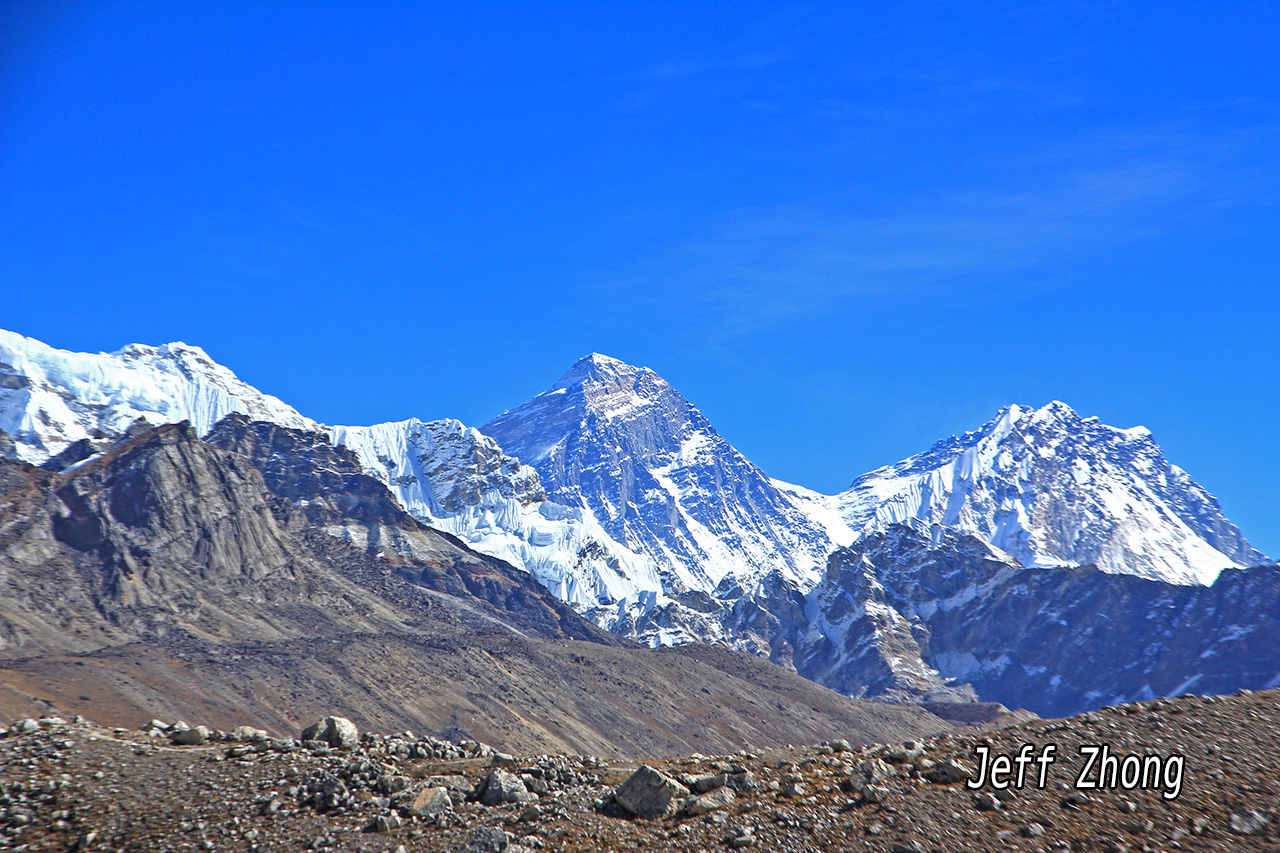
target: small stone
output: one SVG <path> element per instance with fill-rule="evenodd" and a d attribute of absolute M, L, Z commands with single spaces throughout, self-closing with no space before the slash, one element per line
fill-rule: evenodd
<path fill-rule="evenodd" d="M 1247 809 L 1231 814 L 1228 819 L 1228 827 L 1232 833 L 1240 835 L 1254 835 L 1262 832 L 1271 820 L 1270 816 L 1254 809 Z"/>
<path fill-rule="evenodd" d="M 880 786 L 872 785 L 864 785 L 860 792 L 860 795 L 863 801 L 869 803 L 882 803 L 887 799 L 890 793 L 889 789 Z"/>
<path fill-rule="evenodd" d="M 392 814 L 390 815 L 379 815 L 374 822 L 374 828 L 376 832 L 384 833 L 396 830 L 403 826 L 403 822 L 399 815 Z"/>
<path fill-rule="evenodd" d="M 989 792 L 984 791 L 976 795 L 974 799 L 976 808 L 983 811 L 994 811 L 1000 809 L 1002 804 L 996 797 Z"/>
<path fill-rule="evenodd" d="M 807 795 L 807 790 L 802 782 L 798 781 L 788 781 L 783 785 L 781 793 L 783 797 L 803 797 Z"/>
<path fill-rule="evenodd" d="M 925 849 L 915 842 L 911 841 L 906 841 L 895 844 L 890 849 L 890 853 L 926 853 Z"/>
<path fill-rule="evenodd" d="M 1086 795 L 1080 792 L 1073 792 L 1061 799 L 1061 805 L 1065 808 L 1073 810 L 1078 810 L 1085 804 L 1090 802 L 1090 798 Z"/>
<path fill-rule="evenodd" d="M 1040 824 L 1036 822 L 1032 822 L 1023 827 L 1022 832 L 1022 836 L 1029 838 L 1039 837 L 1045 835 L 1045 828 Z"/>

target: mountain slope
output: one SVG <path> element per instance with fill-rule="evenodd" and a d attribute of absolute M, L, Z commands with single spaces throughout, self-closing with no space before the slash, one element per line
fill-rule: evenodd
<path fill-rule="evenodd" d="M 248 719 L 288 732 L 328 712 L 351 716 L 364 726 L 481 739 L 505 749 L 623 754 L 701 749 L 723 752 L 749 745 L 850 736 L 871 740 L 918 736 L 944 727 L 925 711 L 856 702 L 741 654 L 722 650 L 701 654 L 650 650 L 598 631 L 523 573 L 408 518 L 378 482 L 360 472 L 350 452 L 329 445 L 324 435 L 232 418 L 218 425 L 207 443 L 185 424 L 163 426 L 128 437 L 91 461 L 57 472 L 0 459 L 0 704 L 16 710 L 52 702 L 67 713 L 88 713 L 105 722 L 134 725 L 159 713 L 197 719 L 228 729 Z"/>
<path fill-rule="evenodd" d="M 537 471 L 505 453 L 492 439 L 452 419 L 427 422 L 412 419 L 366 427 L 338 425 L 330 430 L 334 443 L 354 450 L 365 470 L 383 482 L 415 519 L 459 537 L 471 547 L 524 569 L 560 598 L 582 609 L 604 607 L 642 591 L 656 592 L 662 585 L 649 562 L 615 543 L 589 510 L 548 501 Z"/>
<path fill-rule="evenodd" d="M 929 451 L 861 476 L 839 498 L 840 512 L 851 527 L 865 534 L 905 520 L 949 526 L 979 536 L 1027 566 L 1096 565 L 1102 570 L 1179 583 L 1210 583 L 1222 569 L 1261 564 L 1267 559 L 1247 544 L 1239 530 L 1224 517 L 1215 499 L 1180 469 L 1170 464 L 1145 428 L 1118 429 L 1078 415 L 1063 403 L 1055 402 L 1036 410 L 1011 405 L 978 430 L 938 442 Z"/>

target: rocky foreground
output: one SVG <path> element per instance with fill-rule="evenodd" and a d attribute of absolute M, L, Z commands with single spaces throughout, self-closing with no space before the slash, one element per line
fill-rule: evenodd
<path fill-rule="evenodd" d="M 960 730 L 927 741 L 856 747 L 845 742 L 725 755 L 652 759 L 639 766 L 587 756 L 509 756 L 476 742 L 450 743 L 424 736 L 362 734 L 341 718 L 325 718 L 293 739 L 274 738 L 245 725 L 229 733 L 157 720 L 135 731 L 52 717 L 16 721 L 0 741 L 0 849 L 43 851 L 203 850 L 488 851 L 733 850 L 984 851 L 1280 850 L 1280 822 L 1273 822 L 1280 794 L 1274 768 L 1280 749 L 1280 690 L 1226 697 L 1185 697 L 1119 706 L 1064 720 L 1037 720 L 990 731 Z M 1107 776 L 1104 749 L 1114 761 L 1114 782 Z"/>

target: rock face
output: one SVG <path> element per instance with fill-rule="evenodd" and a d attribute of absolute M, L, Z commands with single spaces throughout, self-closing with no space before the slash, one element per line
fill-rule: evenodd
<path fill-rule="evenodd" d="M 366 473 L 353 450 L 331 444 L 324 433 L 286 428 L 232 414 L 216 425 L 206 438 L 207 443 L 238 454 L 260 470 L 268 490 L 319 529 L 364 551 L 384 566 L 419 585 L 448 595 L 479 598 L 502 609 L 504 621 L 542 637 L 586 639 L 613 644 L 617 640 L 588 624 L 524 572 L 516 571 L 500 560 L 472 552 L 450 534 L 427 527 L 407 513 L 378 479 Z"/>
<path fill-rule="evenodd" d="M 1057 718 L 1112 703 L 1185 693 L 1270 688 L 1280 680 L 1280 649 L 1270 640 L 1280 628 L 1273 604 L 1280 596 L 1280 568 L 1269 566 L 1224 571 L 1212 586 L 1172 584 L 1085 568 L 1033 569 L 1004 558 L 975 537 L 942 526 L 926 532 L 907 525 L 893 525 L 833 554 L 827 578 L 810 594 L 815 620 L 795 636 L 797 670 L 834 686 L 865 683 L 882 695 L 894 695 L 894 690 L 928 692 L 931 682 L 971 686 L 981 698 Z"/>
<path fill-rule="evenodd" d="M 817 581 L 832 545 L 828 530 L 798 509 L 790 497 L 718 434 L 704 416 L 656 373 L 595 353 L 580 360 L 549 390 L 482 426 L 481 431 L 537 471 L 551 500 L 590 511 L 612 539 L 645 558 L 656 568 L 661 581 L 660 593 L 684 607 L 685 627 L 672 618 L 663 626 L 639 621 L 659 603 L 653 598 L 623 603 L 617 610 L 626 633 L 648 624 L 648 640 L 662 643 L 703 631 L 709 639 L 720 633 L 718 607 L 707 599 L 712 592 L 750 591 L 772 573 L 805 589 Z M 706 606 L 680 600 L 683 594 L 700 597 Z M 596 621 L 609 618 L 601 611 Z"/>
<path fill-rule="evenodd" d="M 473 548 L 524 569 L 563 600 L 581 608 L 597 607 L 634 593 L 638 589 L 658 589 L 661 585 L 653 568 L 643 558 L 618 544 L 603 530 L 592 513 L 580 507 L 547 500 L 538 472 L 506 453 L 492 439 L 454 420 L 426 422 L 411 420 L 365 427 L 341 426 L 331 428 L 332 442 L 355 451 L 365 471 L 383 482 L 413 517 L 435 528 L 452 533 Z"/>
<path fill-rule="evenodd" d="M 937 443 L 929 451 L 859 477 L 839 499 L 841 513 L 852 528 L 865 532 L 908 520 L 951 527 L 978 536 L 1028 566 L 1095 565 L 1105 571 L 1179 583 L 1209 583 L 1225 568 L 1242 568 L 1267 562 L 1223 515 L 1215 499 L 1177 467 L 1170 464 L 1145 428 L 1119 429 L 1080 416 L 1063 403 L 1055 402 L 1037 410 L 1011 405 L 978 430 Z"/>

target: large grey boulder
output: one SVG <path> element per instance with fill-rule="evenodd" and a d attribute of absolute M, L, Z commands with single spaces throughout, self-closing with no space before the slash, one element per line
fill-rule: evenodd
<path fill-rule="evenodd" d="M 197 745 L 202 744 L 209 739 L 211 732 L 207 727 L 202 725 L 188 728 L 175 729 L 170 736 L 173 743 L 180 745 Z"/>
<path fill-rule="evenodd" d="M 530 802 L 536 800 L 537 796 L 529 791 L 519 776 L 503 771 L 494 771 L 489 775 L 479 801 L 485 806 L 494 806 L 511 803 Z"/>
<path fill-rule="evenodd" d="M 453 808 L 453 803 L 446 789 L 437 787 L 428 787 L 419 792 L 408 805 L 406 809 L 409 814 L 415 817 L 434 817 Z"/>
<path fill-rule="evenodd" d="M 615 791 L 614 799 L 622 808 L 642 819 L 659 819 L 673 813 L 690 793 L 689 789 L 674 779 L 647 765 L 642 766 Z"/>
<path fill-rule="evenodd" d="M 358 729 L 349 719 L 333 716 L 328 716 L 306 728 L 301 732 L 300 739 L 304 741 L 322 741 L 333 747 L 345 749 L 354 749 L 359 745 L 360 737 Z"/>

